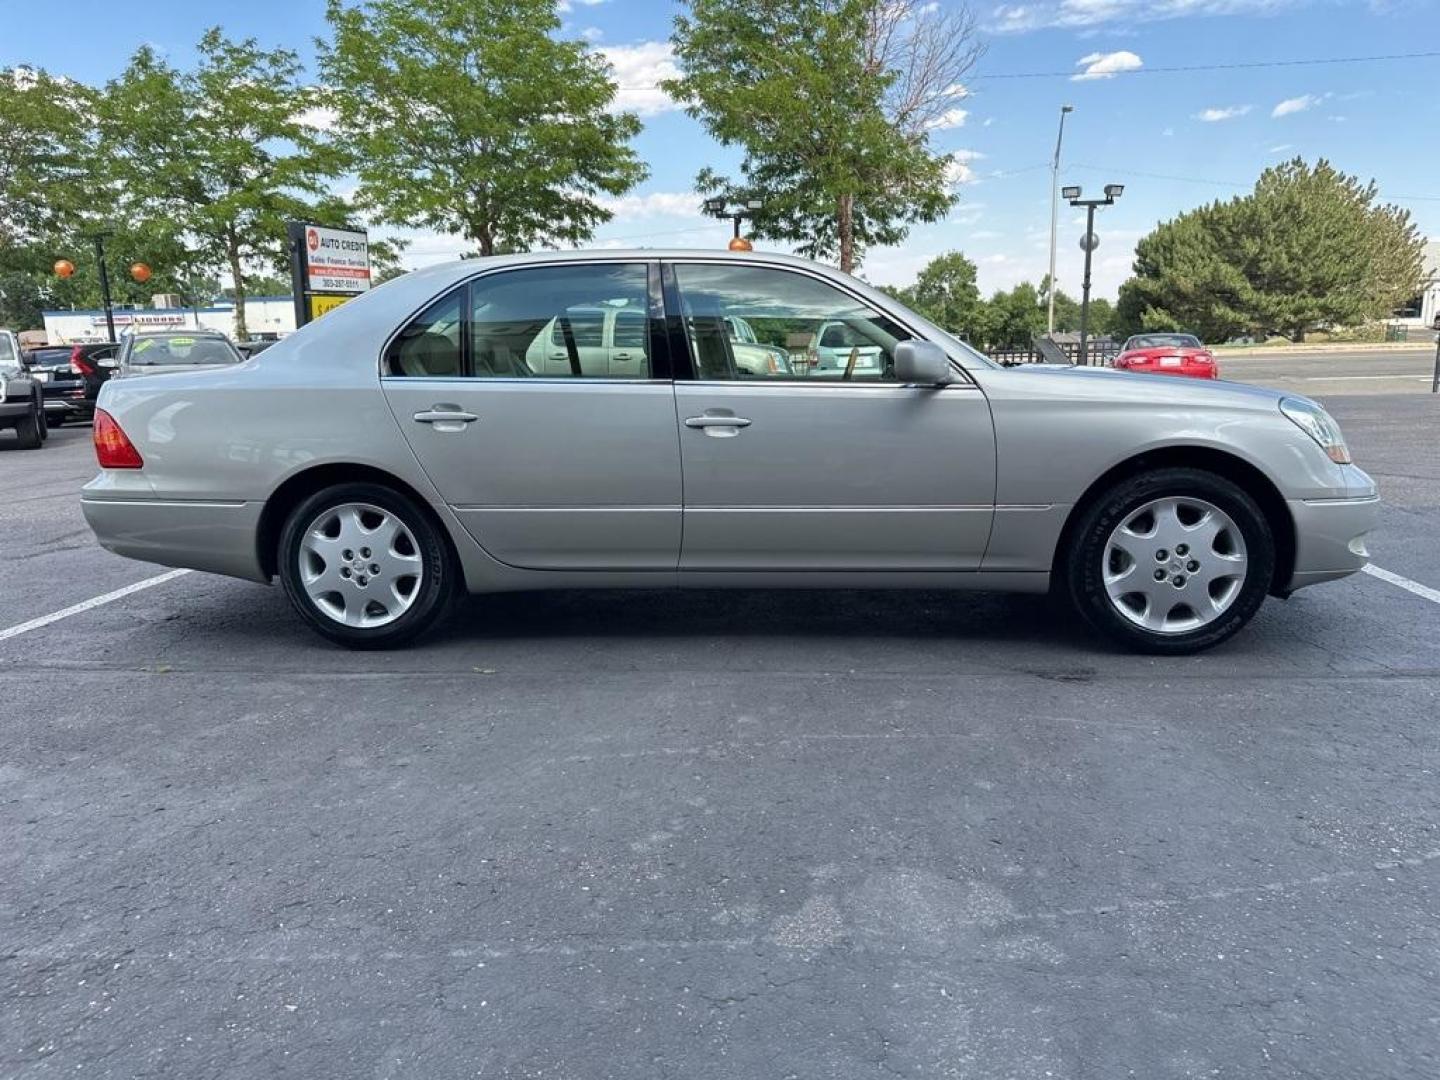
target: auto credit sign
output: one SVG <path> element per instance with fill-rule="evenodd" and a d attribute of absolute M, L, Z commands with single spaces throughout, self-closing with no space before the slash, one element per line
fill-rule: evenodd
<path fill-rule="evenodd" d="M 367 234 L 363 232 L 344 230 L 308 225 L 305 229 L 307 291 L 318 293 L 358 294 L 369 290 L 371 282 L 371 273 Z"/>

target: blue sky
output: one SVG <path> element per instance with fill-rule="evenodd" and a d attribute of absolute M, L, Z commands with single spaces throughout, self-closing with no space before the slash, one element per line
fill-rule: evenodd
<path fill-rule="evenodd" d="M 1440 3 L 1422 0 L 1013 0 L 973 5 L 990 47 L 970 83 L 963 122 L 935 133 L 936 147 L 964 155 L 970 176 L 948 221 L 915 229 L 904 245 L 870 252 L 861 273 L 878 284 L 905 284 L 930 257 L 957 248 L 976 261 L 985 292 L 1043 275 L 1047 256 L 1049 169 L 1059 106 L 1070 102 L 1061 180 L 1097 192 L 1106 181 L 1123 182 L 1127 192 L 1116 206 L 1101 212 L 1095 270 L 1097 295 L 1111 295 L 1128 274 L 1134 242 L 1158 222 L 1188 208 L 1244 190 L 1265 166 L 1293 155 L 1328 158 L 1342 169 L 1376 181 L 1383 196 L 1407 206 L 1426 235 L 1440 238 L 1440 59 L 1161 74 L 1153 68 L 1316 58 L 1357 57 L 1440 49 Z M 699 218 L 690 184 L 700 166 L 735 164 L 738 153 L 718 147 L 654 87 L 670 70 L 667 40 L 678 4 L 660 0 L 570 0 L 561 3 L 566 34 L 585 36 L 612 58 L 626 105 L 641 112 L 646 126 L 635 147 L 651 168 L 650 179 L 615 207 L 617 217 L 598 232 L 597 243 L 706 247 L 723 245 L 728 225 Z M 203 30 L 213 24 L 312 56 L 314 37 L 325 32 L 323 0 L 250 0 L 243 4 L 182 0 L 117 5 L 113 0 L 70 0 L 62 9 L 25 0 L 0 0 L 0 68 L 23 62 L 97 83 L 119 72 L 132 49 L 148 41 L 184 65 Z M 1081 274 L 1077 212 L 1061 208 L 1059 275 L 1062 287 L 1078 294 Z M 413 266 L 453 256 L 465 246 L 458 238 L 414 234 L 406 261 Z M 1099 77 L 985 78 L 1020 72 L 1092 72 Z"/>

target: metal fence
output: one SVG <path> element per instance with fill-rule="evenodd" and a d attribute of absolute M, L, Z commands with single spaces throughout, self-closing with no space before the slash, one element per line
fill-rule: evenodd
<path fill-rule="evenodd" d="M 1039 339 L 1030 346 L 987 350 L 985 354 L 993 360 L 1003 363 L 1046 363 L 1075 364 L 1079 362 L 1080 351 L 1078 342 L 1055 342 L 1045 339 Z M 1087 363 L 1091 366 L 1108 366 L 1120 350 L 1120 344 L 1107 338 L 1087 343 Z"/>

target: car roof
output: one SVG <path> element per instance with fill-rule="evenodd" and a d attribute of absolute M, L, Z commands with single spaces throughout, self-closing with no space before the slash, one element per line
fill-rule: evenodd
<path fill-rule="evenodd" d="M 732 252 L 722 249 L 630 248 L 543 251 L 456 260 L 414 270 L 394 281 L 431 279 L 440 288 L 442 281 L 460 281 L 493 269 L 581 261 L 692 261 L 698 259 L 709 261 L 723 261 L 731 259 L 752 265 L 760 263 L 819 272 L 827 276 L 849 277 L 822 263 L 798 256 L 772 252 Z"/>

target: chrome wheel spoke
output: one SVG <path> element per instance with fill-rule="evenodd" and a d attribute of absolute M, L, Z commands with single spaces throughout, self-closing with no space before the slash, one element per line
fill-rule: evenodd
<path fill-rule="evenodd" d="M 316 609 L 334 621 L 350 627 L 367 628 L 387 625 L 406 613 L 419 595 L 424 569 L 419 549 L 410 528 L 392 512 L 371 504 L 349 503 L 328 509 L 315 517 L 306 530 L 298 557 L 300 581 Z"/>

